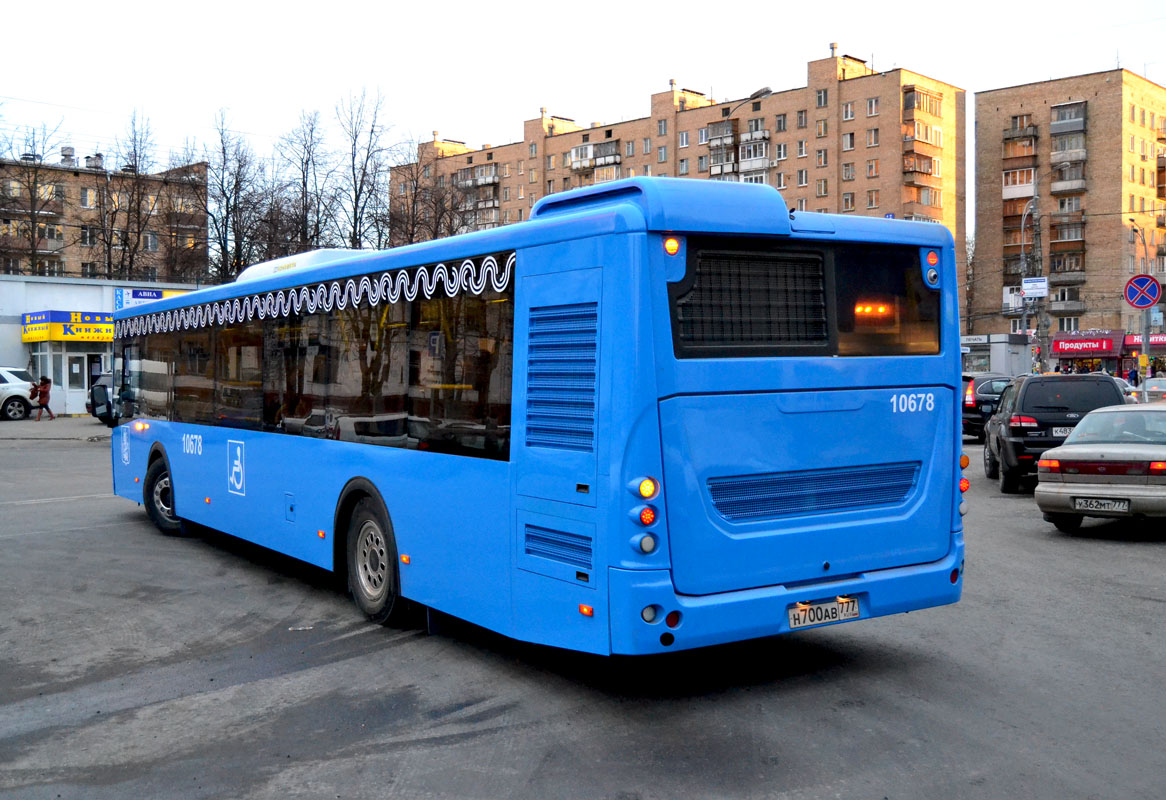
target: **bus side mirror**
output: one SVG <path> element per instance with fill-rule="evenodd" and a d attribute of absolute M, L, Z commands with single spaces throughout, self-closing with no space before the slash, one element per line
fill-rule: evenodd
<path fill-rule="evenodd" d="M 109 396 L 108 387 L 98 384 L 92 387 L 93 409 L 95 416 L 108 426 L 113 426 L 115 417 Z"/>

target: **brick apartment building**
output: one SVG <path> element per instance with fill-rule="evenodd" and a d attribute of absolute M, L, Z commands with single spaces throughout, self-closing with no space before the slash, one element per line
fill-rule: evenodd
<path fill-rule="evenodd" d="M 1058 342 L 1076 331 L 1114 331 L 1108 352 L 1090 354 L 1110 366 L 1121 354 L 1121 333 L 1141 330 L 1139 316 L 1123 299 L 1123 286 L 1133 274 L 1148 272 L 1166 279 L 1166 157 L 1166 89 L 1123 68 L 976 93 L 976 245 L 974 263 L 963 304 L 966 334 L 1019 332 L 1023 326 L 1019 293 L 1022 276 L 1047 276 L 1050 294 L 1029 317 L 1029 329 L 1048 335 L 1056 359 Z"/>
<path fill-rule="evenodd" d="M 62 147 L 58 161 L 49 164 L 41 154 L 27 153 L 13 159 L 0 159 L 0 275 L 190 282 L 204 278 L 207 267 L 206 163 L 196 163 L 152 174 L 142 174 L 130 163 L 111 171 L 100 154 L 77 160 L 72 147 Z"/>
<path fill-rule="evenodd" d="M 897 217 L 944 224 L 953 232 L 962 266 L 965 219 L 965 91 L 902 68 L 878 73 L 860 58 L 834 56 L 809 63 L 807 86 L 719 103 L 701 93 L 675 86 L 651 96 L 650 116 L 617 123 L 584 125 L 545 113 L 524 123 L 523 141 L 474 149 L 461 142 L 438 138 L 418 145 L 416 162 L 393 169 L 391 206 L 394 245 L 522 221 L 539 196 L 632 176 L 667 176 L 763 183 L 779 188 L 791 209 Z"/>

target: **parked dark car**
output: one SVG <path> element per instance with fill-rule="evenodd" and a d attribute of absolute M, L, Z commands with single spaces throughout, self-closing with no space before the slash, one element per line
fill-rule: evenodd
<path fill-rule="evenodd" d="M 1012 379 L 1001 395 L 997 409 L 985 426 L 985 443 L 983 451 L 984 472 L 988 479 L 998 479 L 1002 493 L 1017 492 L 1022 477 L 1036 473 L 1038 460 L 1045 450 L 1059 446 L 1085 414 L 1097 408 L 1114 405 L 1124 405 L 1124 397 L 1116 382 L 1106 375 L 1025 375 Z"/>
<path fill-rule="evenodd" d="M 107 393 L 112 392 L 112 372 L 107 372 L 101 374 L 90 387 L 88 394 L 88 398 L 85 405 L 86 411 L 96 418 L 97 415 L 94 406 L 93 387 L 98 385 L 106 387 Z"/>
<path fill-rule="evenodd" d="M 1009 375 L 990 373 L 967 373 L 963 374 L 964 388 L 962 422 L 962 435 L 973 437 L 981 443 L 984 439 L 984 430 L 986 422 L 996 410 L 1001 393 L 1011 380 Z"/>

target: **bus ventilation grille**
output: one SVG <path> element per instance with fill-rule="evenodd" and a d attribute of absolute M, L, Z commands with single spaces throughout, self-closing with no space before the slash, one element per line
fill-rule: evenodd
<path fill-rule="evenodd" d="M 541 527 L 527 524 L 525 528 L 525 553 L 563 563 L 583 569 L 592 569 L 592 539 L 586 536 Z"/>
<path fill-rule="evenodd" d="M 838 469 L 814 470 L 709 479 L 707 484 L 714 507 L 728 521 L 747 521 L 901 503 L 916 485 L 920 467 L 919 461 Z"/>
<path fill-rule="evenodd" d="M 530 312 L 526 416 L 526 445 L 593 453 L 596 406 L 597 372 L 597 324 L 598 312 L 596 303 L 575 304 L 532 308 Z"/>

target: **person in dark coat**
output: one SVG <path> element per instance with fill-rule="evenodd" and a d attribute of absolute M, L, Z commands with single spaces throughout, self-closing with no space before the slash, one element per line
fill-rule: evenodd
<path fill-rule="evenodd" d="M 40 421 L 43 413 L 47 411 L 49 415 L 50 421 L 55 420 L 55 416 L 49 407 L 51 384 L 51 379 L 46 376 L 41 376 L 39 384 L 32 384 L 30 392 L 30 400 L 36 400 L 38 405 L 36 421 Z"/>

